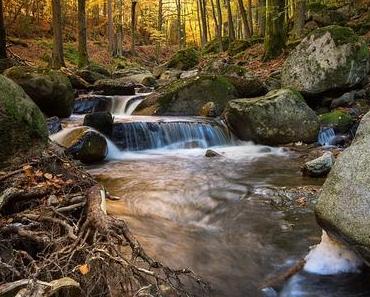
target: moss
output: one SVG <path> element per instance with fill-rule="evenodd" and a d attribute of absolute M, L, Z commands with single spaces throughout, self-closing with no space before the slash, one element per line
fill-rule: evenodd
<path fill-rule="evenodd" d="M 348 131 L 352 126 L 354 122 L 352 116 L 347 113 L 342 111 L 337 110 L 332 112 L 320 115 L 319 117 L 320 121 L 323 126 L 328 126 L 333 128 L 339 132 L 344 133 Z"/>
<path fill-rule="evenodd" d="M 308 4 L 308 10 L 316 12 L 324 11 L 329 8 L 328 7 L 328 6 L 320 2 L 313 2 Z"/>
<path fill-rule="evenodd" d="M 236 40 L 232 42 L 231 42 L 229 46 L 228 51 L 229 55 L 234 56 L 241 52 L 245 51 L 247 48 L 251 46 L 251 43 L 247 40 Z"/>
<path fill-rule="evenodd" d="M 219 41 L 217 38 L 208 42 L 205 46 L 203 50 L 203 53 L 206 54 L 215 53 L 219 53 L 220 51 Z M 230 42 L 228 37 L 222 37 L 222 47 L 224 51 L 228 50 Z"/>
<path fill-rule="evenodd" d="M 196 49 L 192 47 L 193 48 L 189 48 L 181 50 L 180 50 L 173 55 L 167 65 L 170 68 L 176 68 L 182 70 L 188 70 L 196 66 L 199 62 L 199 53 Z"/>
<path fill-rule="evenodd" d="M 326 33 L 329 32 L 331 35 L 334 41 L 337 46 L 344 44 L 351 43 L 355 43 L 360 41 L 360 40 L 359 36 L 354 33 L 352 29 L 348 27 L 344 27 L 336 25 L 332 25 L 332 26 L 323 27 L 315 30 L 310 34 L 315 36 L 315 38 L 318 38 L 322 36 Z"/>

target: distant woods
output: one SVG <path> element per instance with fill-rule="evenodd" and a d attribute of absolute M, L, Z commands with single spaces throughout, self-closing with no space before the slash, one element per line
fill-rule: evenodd
<path fill-rule="evenodd" d="M 155 45 L 157 49 L 175 46 L 182 48 L 188 46 L 194 46 L 205 47 L 211 40 L 216 41 L 220 50 L 224 50 L 223 41 L 226 37 L 229 41 L 255 39 L 264 40 L 265 52 L 265 59 L 270 59 L 280 55 L 286 44 L 288 33 L 295 39 L 301 38 L 307 16 L 308 6 L 345 5 L 345 0 L 211 0 L 56 0 L 0 0 L 2 10 L 0 10 L 0 57 L 5 57 L 4 24 L 10 35 L 22 38 L 47 37 L 53 35 L 54 39 L 53 48 L 53 67 L 57 68 L 64 65 L 63 54 L 63 43 L 70 41 L 78 41 L 79 59 L 78 66 L 86 66 L 89 62 L 87 40 L 106 44 L 107 51 L 113 56 L 120 56 L 129 52 L 135 55 L 135 46 L 146 45 Z M 349 0 L 352 6 L 361 0 Z"/>

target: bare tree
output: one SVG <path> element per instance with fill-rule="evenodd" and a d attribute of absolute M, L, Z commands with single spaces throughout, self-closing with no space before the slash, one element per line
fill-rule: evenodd
<path fill-rule="evenodd" d="M 132 0 L 131 3 L 131 50 L 132 54 L 135 54 L 135 38 L 136 32 L 135 34 L 136 26 L 136 10 L 137 0 Z"/>
<path fill-rule="evenodd" d="M 227 9 L 228 15 L 228 33 L 230 41 L 236 40 L 235 39 L 235 31 L 233 21 L 232 11 L 231 6 L 230 0 L 226 0 Z"/>
<path fill-rule="evenodd" d="M 108 24 L 108 45 L 109 52 L 112 56 L 114 52 L 114 37 L 113 18 L 113 5 L 112 0 L 108 0 L 107 2 L 107 6 Z"/>
<path fill-rule="evenodd" d="M 64 57 L 63 45 L 62 24 L 61 9 L 61 5 L 60 0 L 52 0 L 52 14 L 53 22 L 52 20 L 53 28 L 53 47 L 52 66 L 54 69 L 58 69 L 65 66 Z"/>

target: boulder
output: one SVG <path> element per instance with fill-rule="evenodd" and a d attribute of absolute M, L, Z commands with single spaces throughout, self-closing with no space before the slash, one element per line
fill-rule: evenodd
<path fill-rule="evenodd" d="M 315 211 L 318 223 L 330 234 L 343 241 L 350 246 L 366 260 L 368 265 L 370 262 L 370 189 L 370 149 L 370 113 L 367 113 L 362 119 L 354 140 L 351 146 L 339 155 L 322 189 Z"/>
<path fill-rule="evenodd" d="M 351 127 L 352 127 L 354 123 L 354 119 L 352 117 L 348 112 L 337 110 L 336 110 L 329 113 L 326 113 L 319 116 L 320 121 L 322 126 L 327 127 L 333 128 L 336 132 L 340 133 L 344 133 L 348 132 Z"/>
<path fill-rule="evenodd" d="M 86 90 L 90 88 L 91 87 L 90 83 L 89 83 L 75 73 L 65 68 L 61 68 L 62 72 L 67 76 L 71 84 L 73 89 L 82 90 Z"/>
<path fill-rule="evenodd" d="M 54 117 L 47 118 L 46 121 L 49 134 L 50 135 L 54 134 L 62 130 L 62 127 L 60 119 L 58 117 L 54 116 Z"/>
<path fill-rule="evenodd" d="M 197 69 L 193 69 L 195 70 L 190 70 L 182 72 L 180 76 L 180 79 L 185 79 L 195 77 L 199 74 L 199 70 Z"/>
<path fill-rule="evenodd" d="M 351 106 L 354 102 L 355 96 L 355 92 L 353 91 L 351 92 L 349 92 L 345 93 L 339 97 L 332 100 L 330 107 L 332 109 L 334 109 L 338 107 L 342 107 Z"/>
<path fill-rule="evenodd" d="M 307 105 L 303 98 L 298 92 L 288 89 L 270 91 L 267 95 L 260 97 L 248 99 L 238 99 L 229 101 L 223 116 L 231 130 L 242 140 L 250 141 L 251 140 L 257 143 L 272 145 L 286 144 L 288 143 L 302 141 L 306 143 L 311 143 L 316 140 L 319 130 L 319 121 L 317 116 L 313 110 Z"/>
<path fill-rule="evenodd" d="M 203 53 L 206 54 L 215 53 L 219 53 L 220 51 L 220 43 L 218 38 L 215 38 L 207 43 L 204 48 Z M 229 47 L 230 42 L 229 37 L 225 36 L 226 37 L 222 37 L 221 43 L 222 41 L 222 47 L 223 51 L 226 51 Z"/>
<path fill-rule="evenodd" d="M 166 66 L 169 68 L 174 68 L 180 70 L 188 70 L 196 66 L 199 62 L 199 52 L 194 48 L 192 47 L 177 51 L 170 59 L 167 64 Z"/>
<path fill-rule="evenodd" d="M 292 88 L 305 94 L 313 96 L 328 91 L 350 89 L 366 79 L 369 68 L 369 51 L 365 42 L 361 39 L 349 28 L 334 25 L 318 29 L 314 31 L 303 40 L 289 55 L 282 68 L 282 87 Z"/>
<path fill-rule="evenodd" d="M 105 158 L 108 150 L 107 146 L 107 142 L 104 136 L 98 132 L 88 127 L 83 126 L 77 127 L 65 129 L 56 134 L 52 135 L 51 139 L 60 145 L 65 148 L 66 153 L 70 154 L 76 159 L 88 164 L 89 163 L 93 163 L 101 161 Z"/>
<path fill-rule="evenodd" d="M 183 71 L 175 69 L 168 69 L 170 70 L 166 70 L 160 75 L 159 79 L 165 81 L 170 81 L 179 79 Z"/>
<path fill-rule="evenodd" d="M 0 167 L 8 165 L 12 159 L 22 156 L 24 157 L 35 152 L 38 152 L 47 145 L 48 137 L 48 132 L 44 116 L 40 110 L 19 85 L 4 76 L 0 75 L 0 143 L 1 147 L 0 152 Z"/>
<path fill-rule="evenodd" d="M 112 134 L 113 120 L 112 114 L 110 112 L 104 111 L 106 112 L 96 112 L 87 114 L 84 118 L 83 126 L 88 126 L 92 128 L 107 136 L 109 136 Z"/>
<path fill-rule="evenodd" d="M 333 165 L 334 165 L 335 159 L 332 152 L 326 152 L 320 157 L 305 163 L 302 170 L 304 175 L 307 175 L 311 177 L 325 177 L 330 171 Z"/>
<path fill-rule="evenodd" d="M 76 75 L 82 78 L 82 79 L 90 84 L 94 84 L 96 81 L 108 78 L 108 77 L 100 73 L 95 72 L 85 69 L 81 69 L 76 71 Z"/>
<path fill-rule="evenodd" d="M 100 74 L 106 77 L 110 77 L 111 75 L 110 71 L 108 70 L 103 66 L 98 64 L 93 64 L 93 63 L 84 67 L 83 69 L 86 70 L 96 73 Z"/>
<path fill-rule="evenodd" d="M 209 158 L 222 157 L 222 155 L 215 151 L 210 149 L 208 149 L 205 154 L 205 157 Z"/>
<path fill-rule="evenodd" d="M 245 68 L 237 65 L 231 64 L 221 61 L 217 61 L 213 63 L 208 67 L 204 71 L 205 73 L 221 75 L 225 77 L 233 84 L 236 89 L 238 93 L 238 97 L 241 98 L 253 97 L 265 94 L 265 88 L 262 82 L 255 76 Z"/>
<path fill-rule="evenodd" d="M 156 92 L 150 95 L 140 104 L 136 110 L 135 114 L 168 115 L 198 115 L 202 107 L 207 103 L 211 101 L 216 105 L 216 115 L 220 115 L 228 101 L 237 97 L 237 93 L 236 89 L 228 79 L 222 76 L 198 76 L 197 77 L 184 80 L 175 81 L 161 88 Z"/>
<path fill-rule="evenodd" d="M 114 79 L 120 79 L 123 81 L 132 82 L 138 84 L 142 84 L 145 86 L 149 87 L 153 87 L 157 85 L 156 79 L 155 78 L 153 74 L 149 71 L 145 69 L 141 68 L 131 68 L 127 69 L 122 69 L 115 71 L 112 75 Z"/>
<path fill-rule="evenodd" d="M 69 117 L 73 111 L 74 92 L 69 80 L 61 71 L 37 69 L 31 67 L 17 66 L 9 69 L 4 72 L 4 75 L 11 79 L 21 86 L 30 97 L 45 114 L 50 117 L 53 116 L 57 116 L 61 118 Z"/>
<path fill-rule="evenodd" d="M 104 79 L 102 80 L 96 81 L 94 85 L 93 86 L 93 90 L 97 92 L 101 93 L 105 95 L 135 95 L 135 89 L 136 85 L 134 83 L 119 79 Z"/>

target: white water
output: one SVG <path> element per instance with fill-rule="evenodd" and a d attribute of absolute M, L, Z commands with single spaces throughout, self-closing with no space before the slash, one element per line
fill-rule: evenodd
<path fill-rule="evenodd" d="M 351 250 L 346 246 L 339 242 L 329 237 L 327 233 L 323 230 L 321 241 L 318 245 L 313 248 L 306 257 L 306 263 L 304 267 L 304 270 L 311 273 L 323 275 L 333 275 L 343 273 L 359 273 L 360 269 L 363 264 L 362 260 Z"/>
<path fill-rule="evenodd" d="M 138 95 L 128 96 L 112 96 L 112 104 L 111 109 L 110 111 L 112 115 L 131 115 L 142 101 L 143 101 L 146 94 L 142 94 Z"/>
<path fill-rule="evenodd" d="M 318 141 L 321 146 L 328 146 L 332 145 L 334 139 L 336 135 L 335 136 L 335 132 L 333 128 L 328 127 L 326 128 L 321 128 L 318 137 Z"/>

